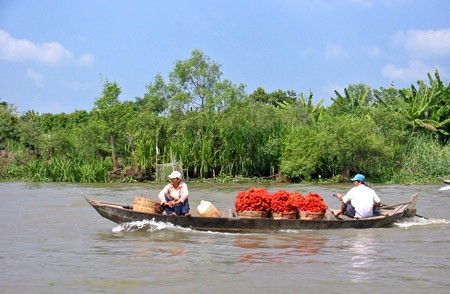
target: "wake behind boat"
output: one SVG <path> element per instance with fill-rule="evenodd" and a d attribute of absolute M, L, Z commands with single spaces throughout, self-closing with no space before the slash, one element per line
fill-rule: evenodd
<path fill-rule="evenodd" d="M 176 216 L 154 213 L 141 212 L 134 210 L 132 205 L 123 204 L 91 200 L 83 195 L 86 200 L 101 216 L 118 224 L 146 220 L 153 220 L 159 222 L 169 222 L 176 226 L 197 230 L 206 231 L 243 233 L 261 233 L 274 232 L 286 230 L 312 230 L 335 229 L 344 229 L 349 228 L 358 229 L 388 227 L 398 220 L 404 217 L 413 217 L 416 212 L 415 207 L 418 195 L 416 194 L 412 196 L 410 201 L 394 205 L 385 206 L 377 209 L 374 216 L 366 218 L 360 219 L 351 218 L 343 216 L 338 218 L 330 213 L 326 213 L 324 219 L 316 220 L 292 219 L 274 219 L 270 218 L 252 219 L 246 219 L 240 218 L 234 215 L 227 217 L 206 217 L 194 215 L 189 217 L 181 216 Z"/>
<path fill-rule="evenodd" d="M 444 184 L 446 184 L 446 186 L 440 188 L 439 190 L 442 191 L 446 190 L 450 190 L 450 180 L 445 179 L 441 179 Z"/>

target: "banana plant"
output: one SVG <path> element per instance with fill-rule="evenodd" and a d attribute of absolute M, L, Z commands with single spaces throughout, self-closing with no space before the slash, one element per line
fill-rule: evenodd
<path fill-rule="evenodd" d="M 338 91 L 334 91 L 337 97 L 331 99 L 333 102 L 331 109 L 339 114 L 346 114 L 350 112 L 354 112 L 355 110 L 359 110 L 365 107 L 370 106 L 373 100 L 372 90 L 370 87 L 363 84 L 358 84 L 356 85 L 350 85 L 344 89 L 344 95 L 340 94 Z"/>
<path fill-rule="evenodd" d="M 299 97 L 296 98 L 296 105 L 300 108 L 306 110 L 309 114 L 310 121 L 316 123 L 320 122 L 324 119 L 325 111 L 325 107 L 322 105 L 325 99 L 321 99 L 316 105 L 313 105 L 313 94 L 311 91 L 307 99 L 302 92 Z M 285 100 L 281 102 L 277 102 L 277 106 L 282 109 L 293 109 L 294 102 Z"/>
<path fill-rule="evenodd" d="M 439 133 L 445 136 L 450 135 L 446 129 L 450 123 L 448 102 L 444 100 L 448 100 L 449 86 L 445 86 L 441 80 L 438 72 L 436 70 L 435 79 L 428 73 L 428 78 L 430 83 L 430 87 L 426 85 L 424 81 L 420 80 L 417 83 L 419 87 L 413 85 L 409 88 L 405 88 L 398 91 L 398 95 L 389 97 L 388 99 L 381 98 L 380 95 L 377 96 L 379 104 L 384 106 L 403 115 L 409 121 L 414 132 L 426 130 Z"/>

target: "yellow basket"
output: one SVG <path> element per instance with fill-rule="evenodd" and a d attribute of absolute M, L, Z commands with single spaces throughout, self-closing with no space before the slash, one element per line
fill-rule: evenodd
<path fill-rule="evenodd" d="M 304 211 L 300 211 L 300 219 L 305 220 L 320 220 L 324 219 L 325 215 L 325 212 L 316 212 Z"/>
<path fill-rule="evenodd" d="M 162 206 L 157 202 L 146 198 L 141 196 L 135 196 L 134 199 L 133 206 L 133 210 L 140 212 L 157 214 L 161 214 L 162 212 Z"/>
<path fill-rule="evenodd" d="M 277 220 L 284 220 L 282 219 L 289 220 L 293 220 L 297 219 L 297 212 L 272 212 L 271 215 L 272 219 Z"/>
<path fill-rule="evenodd" d="M 267 212 L 265 211 L 244 211 L 240 212 L 237 212 L 238 218 L 247 219 L 262 219 L 267 218 Z"/>

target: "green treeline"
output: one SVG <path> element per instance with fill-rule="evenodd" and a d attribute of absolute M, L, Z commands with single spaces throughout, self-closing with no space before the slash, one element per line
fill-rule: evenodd
<path fill-rule="evenodd" d="M 189 59 L 178 61 L 166 80 L 159 74 L 147 85 L 145 94 L 132 101 L 120 101 L 121 87 L 115 82 L 105 81 L 100 98 L 96 98 L 91 111 L 78 111 L 68 114 L 39 114 L 32 111 L 19 115 L 14 105 L 0 101 L 0 176 L 2 180 L 84 182 L 134 181 L 154 180 L 157 164 L 176 162 L 182 163 L 185 172 L 190 178 L 226 180 L 245 178 L 269 178 L 292 181 L 339 181 L 356 172 L 364 172 L 372 181 L 393 182 L 424 182 L 450 176 L 450 86 L 441 80 L 438 72 L 428 75 L 428 82 L 420 81 L 408 88 L 398 89 L 393 87 L 373 89 L 363 84 L 349 85 L 343 93 L 335 92 L 331 106 L 325 107 L 322 102 L 313 105 L 313 95 L 280 90 L 269 93 L 260 88 L 247 95 L 244 86 L 222 78 L 221 67 L 200 51 L 194 50 Z"/>

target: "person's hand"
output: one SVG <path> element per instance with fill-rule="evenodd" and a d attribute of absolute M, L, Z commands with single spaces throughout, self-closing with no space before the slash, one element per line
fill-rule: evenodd
<path fill-rule="evenodd" d="M 339 199 L 342 200 L 343 196 L 343 194 L 341 193 L 337 193 L 332 196 L 334 196 Z"/>

